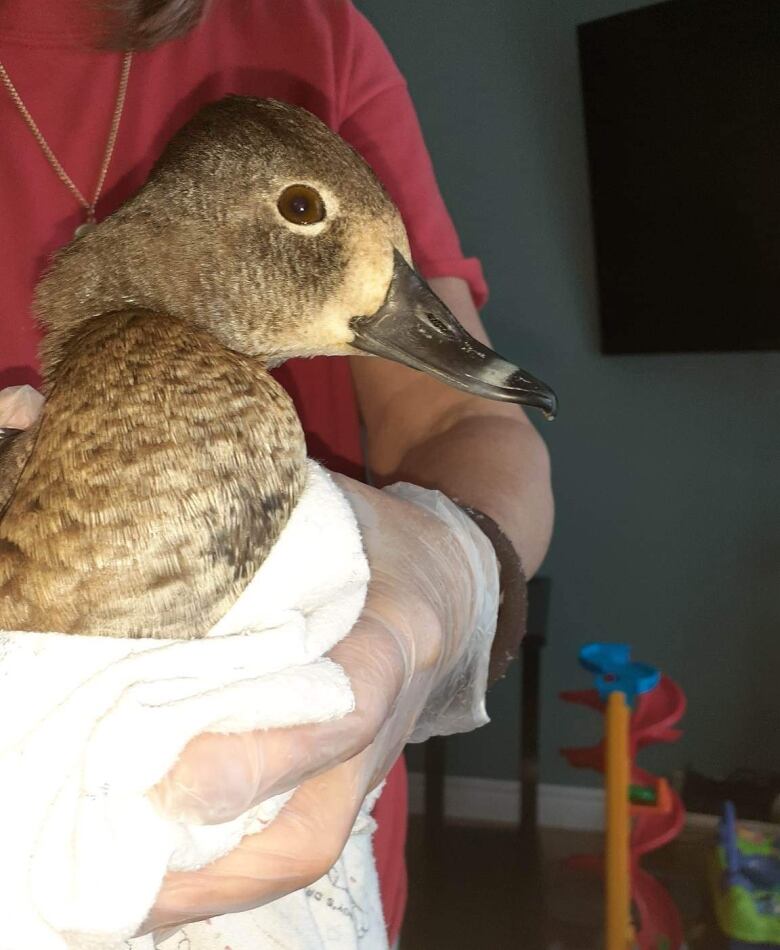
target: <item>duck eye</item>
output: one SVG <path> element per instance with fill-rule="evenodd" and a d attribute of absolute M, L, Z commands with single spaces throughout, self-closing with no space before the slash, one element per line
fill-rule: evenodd
<path fill-rule="evenodd" d="M 315 189 L 303 184 L 295 184 L 286 188 L 280 196 L 277 205 L 280 214 L 289 222 L 299 225 L 309 225 L 321 222 L 326 214 L 324 202 L 319 194 Z"/>

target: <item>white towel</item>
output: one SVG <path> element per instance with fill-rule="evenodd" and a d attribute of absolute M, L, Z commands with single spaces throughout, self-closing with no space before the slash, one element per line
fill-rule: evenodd
<path fill-rule="evenodd" d="M 281 795 L 231 823 L 193 827 L 161 818 L 144 794 L 164 776 L 189 740 L 201 732 L 232 732 L 333 719 L 353 709 L 353 694 L 341 668 L 321 656 L 352 628 L 364 601 L 369 572 L 352 509 L 325 471 L 310 461 L 305 491 L 268 558 L 231 610 L 204 639 L 194 641 L 84 637 L 56 633 L 0 632 L 0 950 L 37 950 L 151 948 L 151 936 L 128 941 L 150 910 L 166 869 L 193 869 L 232 849 L 242 836 L 270 822 L 286 799 Z M 379 900 L 365 834 L 355 846 L 361 856 L 351 874 L 365 874 L 367 891 L 362 899 L 375 918 Z M 300 893 L 278 903 L 281 918 L 298 917 L 302 934 L 310 924 Z M 371 926 L 381 936 L 360 946 L 384 946 L 381 910 Z M 285 945 L 301 950 L 328 945 L 305 937 Z M 294 924 L 283 924 L 293 941 Z"/>

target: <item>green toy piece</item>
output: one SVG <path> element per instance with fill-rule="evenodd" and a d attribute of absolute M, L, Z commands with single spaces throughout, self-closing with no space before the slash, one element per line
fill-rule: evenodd
<path fill-rule="evenodd" d="M 657 802 L 656 790 L 650 786 L 631 784 L 629 787 L 629 799 L 632 804 L 647 805 L 655 805 Z"/>

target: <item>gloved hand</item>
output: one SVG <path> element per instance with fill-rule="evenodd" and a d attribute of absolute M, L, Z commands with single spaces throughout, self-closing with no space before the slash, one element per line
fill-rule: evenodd
<path fill-rule="evenodd" d="M 483 700 L 498 603 L 498 572 L 492 545 L 468 517 L 441 494 L 402 484 L 381 492 L 343 477 L 336 478 L 355 508 L 372 572 L 366 606 L 355 628 L 329 655 L 348 672 L 356 700 L 355 711 L 340 721 L 231 736 L 203 735 L 190 742 L 176 767 L 151 794 L 162 812 L 191 822 L 216 823 L 233 818 L 269 796 L 299 786 L 274 822 L 260 834 L 246 837 L 235 850 L 200 871 L 169 873 L 142 932 L 168 930 L 184 923 L 257 907 L 309 884 L 327 872 L 340 855 L 365 795 L 380 783 L 408 740 L 421 741 L 430 735 L 466 731 L 486 721 Z"/>
<path fill-rule="evenodd" d="M 0 390 L 0 427 L 5 427 L 19 429 L 26 429 L 35 421 L 42 407 L 44 400 L 43 396 L 32 387 L 26 385 L 22 386 L 8 387 Z"/>

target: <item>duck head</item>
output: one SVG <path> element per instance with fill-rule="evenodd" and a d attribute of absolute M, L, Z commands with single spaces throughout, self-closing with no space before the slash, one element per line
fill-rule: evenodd
<path fill-rule="evenodd" d="M 412 267 L 408 239 L 398 211 L 366 163 L 348 145 L 306 110 L 276 101 L 231 97 L 205 107 L 172 139 L 140 192 L 116 213 L 61 251 L 37 292 L 40 317 L 50 329 L 43 362 L 56 363 L 58 344 L 83 320 L 130 306 L 170 315 L 208 330 L 229 348 L 275 365 L 291 357 L 365 353 L 382 356 L 434 375 L 452 385 L 483 396 L 535 406 L 553 417 L 557 399 L 548 387 L 471 337 Z"/>

